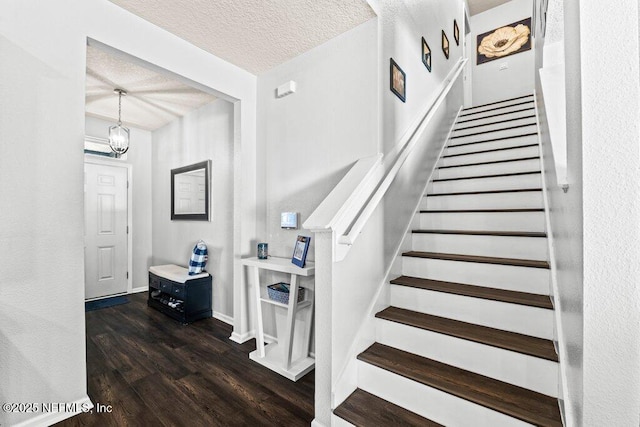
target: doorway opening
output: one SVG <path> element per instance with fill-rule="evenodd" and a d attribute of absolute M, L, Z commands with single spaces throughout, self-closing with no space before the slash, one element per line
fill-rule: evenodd
<path fill-rule="evenodd" d="M 234 273 L 233 262 L 238 240 L 234 234 L 237 208 L 233 199 L 241 166 L 236 161 L 239 120 L 235 117 L 237 107 L 229 97 L 94 40 L 88 38 L 87 47 L 85 113 L 85 161 L 89 164 L 100 163 L 105 168 L 128 168 L 128 203 L 120 204 L 117 211 L 109 212 L 114 195 L 86 194 L 85 249 L 85 299 L 92 299 L 145 291 L 148 287 L 148 268 L 153 265 L 170 264 L 187 265 L 192 248 L 201 239 L 209 245 L 209 268 L 216 276 L 212 303 L 215 315 L 228 323 L 233 323 Z M 170 170 L 202 161 L 212 161 L 211 190 L 212 219 L 206 222 L 173 221 L 170 216 Z M 118 119 L 121 111 L 123 125 L 130 129 L 130 147 L 127 153 L 118 157 L 109 156 L 108 130 Z M 114 89 L 122 89 L 127 92 L 120 109 Z M 117 230 L 96 229 L 97 225 L 113 225 Z M 85 191 L 97 191 L 94 183 L 85 185 Z M 110 239 L 121 243 L 117 245 L 104 243 Z M 96 167 L 88 166 L 85 176 Z"/>

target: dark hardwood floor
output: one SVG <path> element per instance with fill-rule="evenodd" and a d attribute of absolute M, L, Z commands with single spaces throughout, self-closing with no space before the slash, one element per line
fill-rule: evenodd
<path fill-rule="evenodd" d="M 241 345 L 228 340 L 233 328 L 213 318 L 196 321 L 192 325 L 185 326 L 146 306 L 147 293 L 141 293 L 129 296 L 130 303 L 86 313 L 87 363 L 88 393 L 94 405 L 111 405 L 112 413 L 97 413 L 97 407 L 91 413 L 81 414 L 56 425 L 64 426 L 309 426 L 313 418 L 314 406 L 314 371 L 294 383 L 250 360 L 247 354 L 255 349 L 255 339 Z"/>

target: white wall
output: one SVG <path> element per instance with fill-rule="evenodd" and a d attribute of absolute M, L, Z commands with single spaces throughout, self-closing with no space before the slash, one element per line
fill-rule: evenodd
<path fill-rule="evenodd" d="M 580 134 L 579 110 L 574 106 L 581 103 L 575 95 L 576 87 L 579 93 L 579 51 L 574 47 L 568 51 L 571 57 L 565 70 L 563 58 L 553 57 L 559 51 L 564 51 L 564 39 L 565 27 L 562 0 L 550 0 L 548 8 L 546 37 L 542 37 L 538 27 L 535 43 L 536 70 L 542 66 L 548 69 L 554 64 L 560 64 L 563 73 L 562 94 L 543 92 L 540 77 L 536 74 L 536 99 L 540 122 L 540 137 L 542 145 L 544 178 L 549 206 L 550 227 L 549 236 L 552 245 L 551 258 L 552 275 L 554 275 L 554 296 L 557 336 L 561 364 L 560 375 L 562 390 L 560 397 L 564 404 L 566 426 L 571 427 L 582 425 L 583 341 L 583 232 L 582 211 L 583 197 L 582 146 Z M 559 152 L 552 142 L 548 122 L 554 119 L 567 121 L 563 124 L 568 132 L 565 139 L 569 143 L 559 155 L 565 159 L 564 168 L 557 168 Z M 570 109 L 556 117 L 551 116 L 560 108 L 564 108 L 565 91 Z M 571 34 L 575 17 L 569 14 L 567 33 Z M 571 188 L 566 194 L 558 184 L 568 180 Z"/>
<path fill-rule="evenodd" d="M 378 84 L 380 93 L 382 138 L 379 152 L 388 153 L 409 129 L 415 119 L 433 97 L 435 91 L 462 55 L 463 15 L 463 3 L 459 1 L 444 1 L 440 0 L 425 2 L 421 0 L 367 0 L 378 16 L 380 42 L 379 47 L 379 66 L 380 80 Z M 406 104 L 399 100 L 389 89 L 389 75 L 390 71 L 389 58 L 393 58 L 406 74 L 406 85 L 407 89 Z M 428 72 L 421 59 L 422 48 L 421 37 L 425 38 L 432 52 L 432 73 Z M 441 30 L 446 32 L 450 45 L 450 56 L 447 60 L 441 48 Z M 456 18 L 461 36 L 460 46 L 456 45 L 453 34 L 453 22 Z"/>
<path fill-rule="evenodd" d="M 532 0 L 512 0 L 504 4 L 475 15 L 470 18 L 471 31 L 469 35 L 467 46 L 469 59 L 472 64 L 472 105 L 479 105 L 529 94 L 533 93 L 535 84 L 534 67 L 535 58 L 533 49 L 477 65 L 476 60 L 477 36 L 502 26 L 510 24 L 532 16 Z M 504 70 L 498 70 L 504 63 L 509 67 Z"/>
<path fill-rule="evenodd" d="M 564 400 L 568 427 L 583 425 L 580 421 L 582 406 L 582 382 L 583 334 L 582 322 L 583 310 L 583 267 L 582 178 L 582 148 L 579 137 L 574 134 L 568 141 L 568 178 L 570 185 L 569 193 L 564 193 L 558 183 L 556 160 L 549 133 L 548 116 L 553 109 L 548 107 L 555 100 L 545 98 L 538 79 L 536 90 L 537 107 L 540 119 L 540 136 L 542 144 L 544 178 L 549 205 L 550 225 L 549 235 L 553 248 L 551 263 L 557 284 L 554 297 L 561 364 L 561 369 L 564 394 L 559 397 Z M 537 44 L 537 48 L 542 59 L 542 44 Z"/>
<path fill-rule="evenodd" d="M 133 289 L 140 288 L 148 289 L 148 268 L 151 264 L 152 252 L 152 196 L 151 159 L 152 141 L 151 132 L 129 126 L 131 144 L 127 154 L 127 160 L 113 160 L 114 164 L 120 162 L 132 165 L 132 180 L 130 187 L 132 194 L 132 225 L 131 229 L 132 239 L 132 258 L 133 262 L 132 285 Z M 85 135 L 101 138 L 108 137 L 108 127 L 114 123 L 92 117 L 85 117 Z"/>
<path fill-rule="evenodd" d="M 332 189 L 356 160 L 376 153 L 378 140 L 377 81 L 377 28 L 375 18 L 301 55 L 258 76 L 258 137 L 260 165 L 259 179 L 261 192 L 259 208 L 264 220 L 261 224 L 261 241 L 269 243 L 269 255 L 291 258 L 296 235 L 313 235 L 302 228 L 302 224 Z M 280 212 L 299 212 L 299 230 L 280 229 Z M 297 91 L 293 94 L 279 99 L 275 97 L 275 88 L 291 79 L 297 83 Z M 273 308 L 263 305 L 266 333 L 276 336 Z M 277 274 L 266 274 L 264 280 L 269 284 L 290 278 Z M 314 261 L 315 241 L 313 237 L 307 260 Z M 301 286 L 313 279 L 301 278 Z"/>
<path fill-rule="evenodd" d="M 371 20 L 334 39 L 260 75 L 258 79 L 258 143 L 260 148 L 262 189 L 264 197 L 260 208 L 264 214 L 264 234 L 260 237 L 269 244 L 269 253 L 274 256 L 291 257 L 297 234 L 310 235 L 300 226 L 332 189 L 356 160 L 377 152 L 377 29 L 375 20 Z M 280 212 L 299 211 L 299 230 L 284 230 L 280 228 Z M 291 79 L 297 83 L 297 92 L 281 99 L 275 98 L 275 88 Z M 308 258 L 311 262 L 314 258 L 313 238 Z"/>
<path fill-rule="evenodd" d="M 72 402 L 86 397 L 85 341 L 84 336 L 83 195 L 83 168 L 85 60 L 87 36 L 208 87 L 216 89 L 237 101 L 234 107 L 241 113 L 235 148 L 238 154 L 236 216 L 243 218 L 236 223 L 234 247 L 237 258 L 248 251 L 250 239 L 255 238 L 255 76 L 248 73 L 201 50 L 104 0 L 61 0 L 53 2 L 30 0 L 4 0 L 0 17 L 0 93 L 0 145 L 0 199 L 12 207 L 0 210 L 0 324 L 0 400 L 4 402 Z M 10 425 L 35 418 L 33 414 L 8 414 L 0 411 L 0 423 Z"/>
<path fill-rule="evenodd" d="M 5 11 L 0 20 L 0 94 L 0 142 L 3 154 L 0 158 L 0 199 L 4 205 L 0 212 L 0 332 L 0 401 L 5 402 L 71 402 L 86 397 L 85 374 L 83 236 L 83 104 L 80 97 L 62 96 L 66 93 L 82 93 L 81 73 L 57 63 L 45 62 L 5 36 Z M 2 412 L 0 416 L 0 424 L 12 425 L 34 415 Z"/>
<path fill-rule="evenodd" d="M 563 34 L 564 38 L 567 130 L 568 192 L 564 194 L 555 184 L 555 171 L 548 133 L 543 125 L 541 130 L 551 218 L 558 286 L 555 305 L 560 314 L 561 354 L 565 378 L 567 426 L 639 425 L 640 389 L 640 292 L 637 285 L 640 269 L 637 254 L 640 249 L 637 219 L 640 215 L 638 173 L 639 169 L 640 133 L 638 117 L 640 113 L 640 94 L 638 61 L 639 41 L 637 37 L 625 37 L 624 34 L 638 34 L 638 4 L 632 0 L 621 4 L 564 2 Z M 595 35 L 604 29 L 619 28 L 614 37 L 605 41 Z M 593 62 L 593 51 L 608 51 L 606 61 Z M 543 118 L 548 111 L 538 85 L 537 91 Z M 537 67 L 541 63 L 544 53 L 537 52 Z M 550 10 L 557 6 L 552 0 Z"/>
<path fill-rule="evenodd" d="M 639 426 L 640 390 L 640 259 L 640 229 L 637 222 L 640 217 L 640 121 L 639 40 L 638 1 L 624 0 L 616 2 L 580 2 L 580 46 L 582 118 L 582 174 L 583 180 L 584 274 L 584 407 L 583 426 Z M 607 52 L 601 61 L 593 61 L 593 52 Z M 606 40 L 598 36 L 605 28 L 611 36 Z"/>
<path fill-rule="evenodd" d="M 227 316 L 233 316 L 233 124 L 233 105 L 223 100 L 216 100 L 153 132 L 152 168 L 153 190 L 153 264 L 158 265 L 170 263 L 187 266 L 192 249 L 200 238 L 207 243 L 209 260 L 205 269 L 213 275 L 213 310 Z M 200 162 L 211 159 L 211 222 L 171 220 L 171 169 Z"/>

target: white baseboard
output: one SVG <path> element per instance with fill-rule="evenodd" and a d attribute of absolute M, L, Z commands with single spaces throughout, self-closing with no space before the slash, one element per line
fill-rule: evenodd
<path fill-rule="evenodd" d="M 255 331 L 251 330 L 243 334 L 238 334 L 235 332 L 233 332 L 229 339 L 237 343 L 242 344 L 250 340 L 251 339 L 255 338 Z M 271 335 L 264 333 L 264 339 L 266 343 L 278 342 L 278 338 Z"/>
<path fill-rule="evenodd" d="M 134 293 L 139 293 L 148 291 L 148 286 L 142 286 L 144 287 L 133 288 L 129 293 L 133 294 Z"/>
<path fill-rule="evenodd" d="M 46 413 L 42 413 L 28 420 L 22 422 L 15 425 L 15 427 L 35 427 L 52 425 L 72 417 L 81 413 L 87 412 L 95 408 L 88 395 L 82 398 L 73 402 L 66 403 L 67 407 L 73 407 L 75 410 L 67 412 L 58 412 L 60 411 Z"/>
<path fill-rule="evenodd" d="M 327 427 L 324 424 L 318 421 L 316 420 L 318 419 L 314 419 L 313 421 L 312 419 L 311 427 Z"/>
<path fill-rule="evenodd" d="M 212 317 L 225 323 L 231 325 L 233 325 L 233 318 L 230 316 L 223 314 L 219 312 L 213 311 Z"/>
<path fill-rule="evenodd" d="M 240 333 L 233 332 L 229 338 L 230 340 L 240 344 L 242 344 L 254 338 L 256 336 L 255 335 L 254 331 L 249 331 L 242 334 L 238 334 Z"/>

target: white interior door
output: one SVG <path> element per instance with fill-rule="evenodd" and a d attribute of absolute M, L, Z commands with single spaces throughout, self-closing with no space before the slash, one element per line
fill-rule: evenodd
<path fill-rule="evenodd" d="M 85 299 L 91 299 L 127 292 L 127 267 L 128 263 L 127 226 L 127 182 L 128 170 L 123 167 L 99 164 L 85 163 Z"/>

